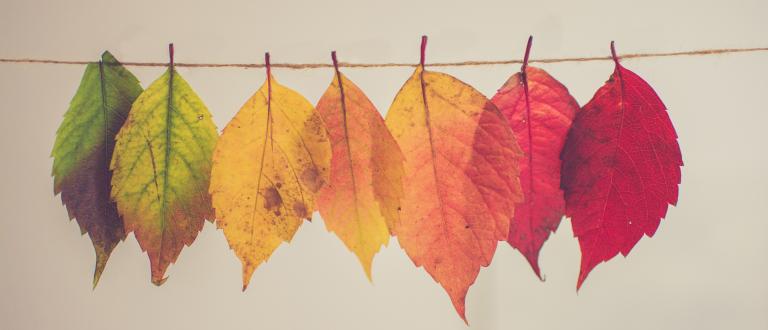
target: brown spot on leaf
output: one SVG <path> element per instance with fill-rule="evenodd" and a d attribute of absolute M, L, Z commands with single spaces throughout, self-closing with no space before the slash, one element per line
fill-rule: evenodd
<path fill-rule="evenodd" d="M 308 214 L 307 215 L 307 210 L 305 204 L 297 201 L 293 205 L 293 210 L 296 216 L 302 218 L 310 218 Z"/>
<path fill-rule="evenodd" d="M 319 191 L 323 184 L 324 183 L 316 167 L 312 166 L 309 166 L 302 171 L 301 176 L 301 180 L 302 184 L 306 186 L 310 191 L 315 192 Z"/>
<path fill-rule="evenodd" d="M 274 211 L 275 215 L 280 216 L 280 208 L 283 202 L 278 190 L 273 186 L 267 188 L 264 192 L 264 206 L 267 210 Z"/>

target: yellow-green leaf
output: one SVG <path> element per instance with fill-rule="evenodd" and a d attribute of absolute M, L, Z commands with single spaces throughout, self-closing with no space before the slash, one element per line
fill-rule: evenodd
<path fill-rule="evenodd" d="M 217 137 L 217 132 L 208 109 L 183 78 L 171 67 L 146 90 L 134 103 L 126 123 L 118 134 L 111 166 L 113 170 L 112 195 L 124 220 L 126 231 L 134 233 L 142 249 L 148 253 L 151 266 L 152 282 L 160 286 L 165 280 L 164 274 L 168 266 L 176 260 L 183 247 L 192 243 L 203 226 L 204 219 L 214 219 L 207 188 L 210 180 L 211 156 Z"/>

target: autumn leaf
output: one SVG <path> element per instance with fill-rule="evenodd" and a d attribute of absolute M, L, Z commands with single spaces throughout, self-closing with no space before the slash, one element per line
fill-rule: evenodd
<path fill-rule="evenodd" d="M 136 77 L 127 70 L 108 52 L 104 52 L 100 62 L 88 64 L 79 87 L 59 128 L 52 153 L 54 160 L 52 174 L 54 178 L 54 194 L 61 194 L 62 203 L 66 206 L 70 219 L 77 219 L 82 234 L 88 233 L 96 253 L 96 264 L 92 283 L 95 289 L 111 253 L 117 244 L 126 237 L 122 220 L 118 214 L 116 206 L 110 197 L 112 171 L 108 168 L 114 147 L 114 138 L 127 116 L 133 102 L 143 90 Z"/>
<path fill-rule="evenodd" d="M 151 266 L 152 282 L 160 286 L 165 280 L 164 275 L 168 266 L 176 260 L 183 247 L 192 243 L 203 226 L 204 219 L 214 219 L 207 188 L 209 184 L 212 152 L 217 138 L 216 128 L 206 107 L 184 79 L 175 70 L 173 63 L 173 48 L 170 44 L 171 63 L 169 69 L 146 89 L 134 103 L 126 122 L 118 134 L 111 166 L 114 173 L 112 180 L 112 195 L 124 220 L 126 232 L 133 232 L 142 250 L 148 253 Z"/>
<path fill-rule="evenodd" d="M 504 117 L 488 99 L 472 87 L 446 74 L 424 70 L 424 50 L 427 38 L 423 36 L 421 63 L 397 95 L 386 116 L 386 123 L 405 155 L 404 172 L 405 191 L 399 223 L 396 228 L 399 243 L 417 266 L 422 266 L 448 293 L 458 314 L 465 320 L 465 299 L 469 286 L 474 283 L 481 267 L 489 266 L 499 240 L 507 240 L 509 225 L 516 203 L 523 201 L 518 176 L 518 163 L 521 152 Z"/>
<path fill-rule="evenodd" d="M 314 110 L 313 106 L 301 95 L 277 83 L 269 70 L 269 55 L 266 54 L 267 79 L 260 89 L 248 100 L 225 128 L 215 148 L 210 189 L 217 220 L 217 226 L 223 230 L 230 246 L 243 264 L 243 291 L 247 286 L 253 272 L 262 262 L 266 261 L 275 249 L 284 242 L 289 242 L 304 219 L 310 219 L 315 209 L 315 196 L 328 180 L 328 171 L 331 154 L 327 134 L 320 116 Z"/>
<path fill-rule="evenodd" d="M 532 38 L 529 38 L 521 71 L 510 77 L 491 100 L 506 117 L 524 154 L 520 164 L 520 180 L 525 200 L 515 208 L 515 214 L 510 226 L 508 242 L 525 256 L 538 277 L 542 278 L 538 262 L 539 252 L 551 233 L 556 230 L 564 213 L 565 203 L 560 184 L 561 161 L 560 156 L 568 131 L 578 108 L 576 100 L 569 94 L 568 89 L 542 69 L 527 66 Z"/>
<path fill-rule="evenodd" d="M 581 286 L 589 273 L 595 266 L 616 256 L 619 252 L 626 256 L 643 235 L 652 236 L 658 228 L 661 218 L 665 217 L 669 204 L 676 205 L 683 163 L 675 131 L 664 105 L 653 89 L 641 78 L 620 64 L 612 43 L 611 47 L 615 64 L 614 73 L 577 115 L 563 151 L 562 186 L 565 192 L 567 216 L 571 217 L 574 234 L 578 239 L 582 253 L 581 267 L 577 288 Z"/>
<path fill-rule="evenodd" d="M 398 210 L 402 196 L 403 156 L 395 140 L 389 132 L 383 119 L 374 106 L 361 90 L 339 71 L 335 51 L 332 55 L 335 69 L 335 76 L 331 84 L 318 102 L 317 110 L 323 119 L 329 134 L 332 150 L 330 183 L 323 188 L 318 199 L 319 210 L 329 231 L 335 232 L 348 248 L 356 254 L 360 261 L 368 278 L 371 279 L 371 267 L 372 259 L 382 245 L 388 244 L 390 233 L 389 228 L 393 227 L 398 218 Z"/>

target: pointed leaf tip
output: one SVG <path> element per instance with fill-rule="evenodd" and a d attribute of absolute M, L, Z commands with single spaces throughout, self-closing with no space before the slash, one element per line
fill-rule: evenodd
<path fill-rule="evenodd" d="M 470 326 L 468 320 L 466 316 L 466 311 L 465 298 L 462 298 L 460 302 L 452 302 L 454 303 L 454 307 L 457 313 L 465 324 L 466 326 Z"/>
<path fill-rule="evenodd" d="M 533 270 L 536 276 L 539 280 L 543 282 L 544 281 L 540 268 L 538 261 L 538 256 L 531 258 L 527 256 L 525 256 Z"/>
<path fill-rule="evenodd" d="M 255 270 L 256 266 L 246 262 L 243 262 L 242 271 L 242 292 L 245 292 L 249 286 L 252 277 Z"/>
<path fill-rule="evenodd" d="M 162 286 L 166 281 L 167 281 L 168 277 L 163 277 L 161 278 L 153 278 L 152 281 L 153 284 L 158 287 Z"/>
<path fill-rule="evenodd" d="M 92 284 L 93 286 L 92 290 L 95 290 L 99 282 L 101 275 L 102 275 L 109 257 L 109 254 L 105 253 L 99 253 L 97 250 L 97 259 L 94 271 Z"/>
<path fill-rule="evenodd" d="M 364 272 L 369 282 L 369 283 L 373 284 L 372 273 L 372 259 L 366 262 L 365 262 L 361 260 L 361 261 L 363 264 Z"/>

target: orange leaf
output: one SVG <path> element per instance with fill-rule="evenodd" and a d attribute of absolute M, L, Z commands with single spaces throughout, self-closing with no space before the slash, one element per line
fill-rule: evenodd
<path fill-rule="evenodd" d="M 447 291 L 457 312 L 466 321 L 464 300 L 470 285 L 474 283 L 481 267 L 489 266 L 499 240 L 506 240 L 515 204 L 522 201 L 518 164 L 521 153 L 514 136 L 504 117 L 488 99 L 472 87 L 446 74 L 431 72 L 424 69 L 425 37 L 422 41 L 422 62 L 398 93 L 386 117 L 386 123 L 405 155 L 404 180 L 407 184 L 396 234 L 400 244 L 416 265 L 421 266 Z"/>
<path fill-rule="evenodd" d="M 334 232 L 359 259 L 368 278 L 371 279 L 371 264 L 374 256 L 382 245 L 388 244 L 390 233 L 389 228 L 395 223 L 402 194 L 403 156 L 396 142 L 387 129 L 383 119 L 372 103 L 358 87 L 339 72 L 334 51 L 335 78 L 317 104 L 317 110 L 323 119 L 329 134 L 332 150 L 330 183 L 323 188 L 318 198 L 318 207 L 328 230 Z"/>

